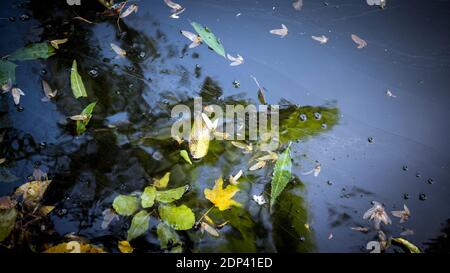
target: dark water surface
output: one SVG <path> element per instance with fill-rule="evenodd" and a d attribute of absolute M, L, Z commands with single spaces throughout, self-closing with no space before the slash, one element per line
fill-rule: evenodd
<path fill-rule="evenodd" d="M 177 146 L 168 137 L 171 106 L 181 102 L 190 102 L 196 96 L 210 97 L 209 102 L 257 102 L 257 88 L 250 75 L 255 76 L 267 90 L 266 98 L 269 103 L 320 106 L 339 110 L 338 122 L 320 133 L 293 144 L 294 180 L 285 190 L 274 213 L 252 201 L 251 196 L 267 190 L 271 172 L 267 168 L 256 172 L 245 172 L 243 188 L 236 198 L 244 206 L 226 212 L 224 218 L 236 221 L 220 231 L 222 236 L 216 239 L 193 230 L 179 233 L 185 244 L 185 251 L 238 251 L 365 252 L 366 243 L 377 238 L 376 232 L 360 233 L 349 229 L 354 226 L 370 226 L 362 216 L 374 200 L 383 203 L 388 211 L 401 209 L 405 203 L 411 211 L 411 219 L 403 225 L 392 216 L 393 224 L 382 227 L 387 235 L 396 237 L 406 228 L 414 230 L 414 235 L 405 237 L 426 251 L 449 250 L 447 237 L 450 214 L 449 195 L 450 132 L 448 124 L 450 96 L 450 1 L 389 1 L 385 9 L 367 5 L 365 1 L 306 1 L 301 11 L 294 10 L 290 1 L 179 1 L 187 9 L 178 20 L 169 18 L 170 11 L 163 1 L 138 1 L 139 12 L 123 19 L 120 35 L 115 18 L 100 19 L 94 15 L 103 9 L 93 1 L 82 1 L 82 8 L 69 7 L 62 1 L 9 1 L 2 1 L 0 12 L 0 55 L 4 56 L 27 44 L 69 36 L 69 41 L 49 60 L 20 62 L 16 71 L 17 83 L 26 94 L 21 100 L 22 112 L 15 106 L 9 94 L 0 95 L 0 132 L 5 134 L 0 153 L 8 161 L 1 166 L 18 178 L 13 182 L 0 184 L 0 195 L 9 195 L 31 175 L 36 164 L 48 172 L 53 181 L 45 197 L 45 203 L 56 207 L 48 227 L 56 232 L 49 235 L 39 235 L 37 245 L 60 242 L 65 234 L 72 232 L 115 252 L 117 241 L 125 238 L 130 219 L 122 217 L 105 230 L 101 229 L 102 211 L 110 206 L 115 196 L 142 190 L 153 177 L 161 177 L 167 170 L 172 172 L 171 186 L 190 184 L 193 189 L 183 198 L 199 217 L 211 204 L 203 197 L 203 189 L 212 187 L 215 179 L 248 168 L 248 157 L 230 145 L 213 144 L 207 157 L 191 167 L 179 159 Z M 188 50 L 189 41 L 180 34 L 180 30 L 193 31 L 189 21 L 195 21 L 207 26 L 219 37 L 228 53 L 243 55 L 245 63 L 235 68 L 204 45 Z M 66 117 L 77 114 L 91 101 L 99 102 L 86 134 L 76 137 L 73 125 Z M 70 87 L 70 69 L 73 59 L 77 59 L 90 99 L 74 99 Z M 157 220 L 152 218 L 149 233 L 135 240 L 138 252 L 160 251 L 156 230 Z M 60 92 L 54 101 L 42 103 L 41 79 L 45 79 Z M 269 34 L 269 30 L 279 28 L 282 23 L 289 27 L 289 34 L 282 38 Z M 117 59 L 109 44 L 114 43 L 128 51 L 127 58 Z M 368 47 L 358 50 L 350 37 L 354 33 L 367 41 Z M 323 171 L 317 177 L 302 174 L 312 169 L 319 162 Z M 325 34 L 329 39 L 328 43 L 321 45 L 310 37 Z M 96 22 L 92 24 L 70 19 L 78 15 Z M 31 15 L 29 20 L 20 20 L 22 14 Z M 239 89 L 233 86 L 233 80 L 240 83 Z M 386 96 L 387 89 L 397 98 Z M 427 200 L 419 200 L 422 193 Z"/>

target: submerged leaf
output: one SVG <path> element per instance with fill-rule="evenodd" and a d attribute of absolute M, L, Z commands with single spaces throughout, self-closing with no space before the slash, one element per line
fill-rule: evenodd
<path fill-rule="evenodd" d="M 290 143 L 284 152 L 280 154 L 275 165 L 272 179 L 271 184 L 271 198 L 270 202 L 271 208 L 275 203 L 276 199 L 284 189 L 290 180 L 291 178 L 292 161 L 290 153 Z"/>
<path fill-rule="evenodd" d="M 77 120 L 76 125 L 76 130 L 78 135 L 80 135 L 85 132 L 87 126 L 92 116 L 92 113 L 96 105 L 96 102 L 92 102 L 94 103 L 91 103 L 84 108 L 80 115 L 82 117 L 87 117 L 81 120 Z"/>
<path fill-rule="evenodd" d="M 182 248 L 182 243 L 176 231 L 173 230 L 169 225 L 164 222 L 162 222 L 158 224 L 157 229 L 157 235 L 160 242 L 161 249 L 165 250 L 166 249 L 171 249 L 171 252 L 175 253 L 176 252 L 181 252 Z"/>
<path fill-rule="evenodd" d="M 167 172 L 163 177 L 159 179 L 155 179 L 154 182 L 154 186 L 160 189 L 165 188 L 166 188 L 169 182 L 171 173 L 169 172 Z"/>
<path fill-rule="evenodd" d="M 141 204 L 143 208 L 149 208 L 153 206 L 154 204 L 155 199 L 156 195 L 156 190 L 154 186 L 147 186 L 141 196 Z"/>
<path fill-rule="evenodd" d="M 173 228 L 176 230 L 187 230 L 193 227 L 195 223 L 195 216 L 191 209 L 185 205 L 178 206 L 170 205 L 161 205 L 158 210 L 161 218 L 163 220 Z"/>
<path fill-rule="evenodd" d="M 207 27 L 203 27 L 201 24 L 194 22 L 190 23 L 196 31 L 200 36 L 203 42 L 204 42 L 213 50 L 218 54 L 224 57 L 225 59 L 225 51 L 223 46 L 219 40 Z"/>
<path fill-rule="evenodd" d="M 4 60 L 0 60 L 0 84 L 2 87 L 3 91 L 8 91 L 11 89 L 12 85 L 16 83 L 15 70 L 17 66 L 17 65 L 11 62 Z"/>
<path fill-rule="evenodd" d="M 87 97 L 87 93 L 81 77 L 79 73 L 78 72 L 77 64 L 76 60 L 74 60 L 72 66 L 70 78 L 71 80 L 71 88 L 74 95 L 77 99 L 81 97 Z"/>
<path fill-rule="evenodd" d="M 13 208 L 5 209 L 1 209 L 0 212 L 0 242 L 4 241 L 9 235 L 14 228 L 17 216 L 17 211 L 14 206 Z"/>
<path fill-rule="evenodd" d="M 179 199 L 183 196 L 186 191 L 186 186 L 182 186 L 177 188 L 164 191 L 158 191 L 156 194 L 156 200 L 163 203 L 170 203 L 175 201 Z"/>
<path fill-rule="evenodd" d="M 201 229 L 202 231 L 206 231 L 209 234 L 214 237 L 219 237 L 220 235 L 216 228 L 213 227 L 207 223 L 202 221 L 201 224 Z"/>
<path fill-rule="evenodd" d="M 102 229 L 107 229 L 110 224 L 114 219 L 118 220 L 119 218 L 119 217 L 112 209 L 108 208 L 109 209 L 106 209 L 102 212 L 103 218 L 104 216 L 101 226 Z"/>
<path fill-rule="evenodd" d="M 46 42 L 42 42 L 44 43 L 38 43 L 29 45 L 23 48 L 17 50 L 8 57 L 9 60 L 16 61 L 22 61 L 40 59 L 46 59 L 55 54 L 56 53 L 54 48 L 49 44 Z"/>
<path fill-rule="evenodd" d="M 130 241 L 138 237 L 143 234 L 148 230 L 149 224 L 150 216 L 148 212 L 144 210 L 142 210 L 135 215 L 132 220 L 131 225 L 127 233 L 127 241 Z"/>
<path fill-rule="evenodd" d="M 215 181 L 215 186 L 211 189 L 205 189 L 204 192 L 205 197 L 215 205 L 218 209 L 222 211 L 228 209 L 232 206 L 240 206 L 242 205 L 231 198 L 240 190 L 236 185 L 228 185 L 223 189 L 223 181 L 222 176 Z"/>
<path fill-rule="evenodd" d="M 114 209 L 119 215 L 126 216 L 130 216 L 134 214 L 134 213 L 138 208 L 138 200 L 135 196 L 125 195 L 118 195 L 114 200 L 112 205 Z"/>

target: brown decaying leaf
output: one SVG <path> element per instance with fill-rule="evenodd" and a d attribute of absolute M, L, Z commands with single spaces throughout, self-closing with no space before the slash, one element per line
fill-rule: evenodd
<path fill-rule="evenodd" d="M 20 102 L 20 98 L 21 96 L 25 96 L 24 92 L 19 88 L 15 87 L 14 86 L 11 90 L 11 93 L 15 104 L 18 105 Z"/>
<path fill-rule="evenodd" d="M 118 55 L 122 57 L 126 56 L 126 54 L 127 54 L 125 50 L 124 50 L 118 46 L 112 43 L 110 45 L 114 52 Z"/>
<path fill-rule="evenodd" d="M 57 94 L 57 90 L 52 90 L 52 89 L 47 81 L 43 80 L 42 81 L 42 86 L 45 96 L 41 100 L 45 102 L 45 101 L 49 101 L 50 99 L 55 98 Z"/>
<path fill-rule="evenodd" d="M 8 210 L 14 207 L 16 204 L 15 200 L 12 199 L 8 196 L 2 196 L 4 197 L 0 197 L 0 210 Z"/>
<path fill-rule="evenodd" d="M 194 48 L 201 44 L 201 39 L 199 35 L 188 31 L 182 30 L 181 29 L 181 34 L 187 38 L 192 42 L 189 46 L 189 48 Z"/>
<path fill-rule="evenodd" d="M 352 40 L 359 46 L 356 48 L 360 49 L 365 48 L 363 47 L 367 46 L 367 42 L 358 36 L 354 34 L 351 34 L 351 36 Z"/>
<path fill-rule="evenodd" d="M 59 49 L 59 45 L 62 44 L 66 43 L 69 40 L 66 38 L 62 39 L 59 39 L 51 40 L 50 43 L 55 49 Z"/>
<path fill-rule="evenodd" d="M 13 196 L 15 198 L 19 198 L 17 197 L 23 196 L 25 206 L 29 208 L 35 208 L 36 206 L 41 200 L 50 183 L 51 183 L 51 180 L 47 180 L 45 181 L 34 181 L 26 183 L 17 188 Z"/>
<path fill-rule="evenodd" d="M 282 23 L 282 28 L 280 29 L 276 29 L 270 30 L 270 32 L 271 34 L 278 35 L 282 38 L 284 38 L 288 33 L 288 28 L 283 24 Z"/>
<path fill-rule="evenodd" d="M 216 228 L 212 227 L 212 226 L 205 222 L 201 222 L 201 228 L 202 232 L 205 231 L 211 235 L 211 236 L 215 237 L 219 237 L 220 235 Z"/>

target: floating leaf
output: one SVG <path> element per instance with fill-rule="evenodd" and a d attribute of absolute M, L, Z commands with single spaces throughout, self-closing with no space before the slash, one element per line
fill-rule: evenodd
<path fill-rule="evenodd" d="M 15 72 L 17 65 L 11 62 L 4 60 L 0 60 L 0 84 L 3 88 L 3 86 L 9 84 L 11 85 L 16 83 Z"/>
<path fill-rule="evenodd" d="M 302 9 L 303 5 L 303 0 L 297 0 L 293 2 L 292 5 L 295 10 L 300 11 Z"/>
<path fill-rule="evenodd" d="M 59 49 L 59 45 L 62 44 L 66 43 L 69 40 L 66 38 L 62 39 L 51 40 L 50 43 L 55 49 Z"/>
<path fill-rule="evenodd" d="M 82 117 L 87 117 L 80 120 L 77 120 L 76 125 L 76 130 L 78 135 L 80 135 L 85 132 L 87 126 L 92 116 L 92 113 L 96 105 L 96 102 L 92 102 L 94 103 L 91 103 L 84 108 L 80 115 Z"/>
<path fill-rule="evenodd" d="M 195 34 L 191 32 L 183 30 L 181 30 L 181 34 L 187 38 L 192 42 L 189 46 L 189 48 L 194 48 L 200 45 L 202 41 L 201 42 L 201 37 L 197 34 Z"/>
<path fill-rule="evenodd" d="M 215 181 L 215 185 L 213 189 L 205 189 L 204 192 L 205 197 L 210 201 L 218 208 L 222 211 L 228 209 L 232 206 L 236 206 L 238 207 L 242 205 L 231 198 L 240 190 L 236 185 L 228 185 L 223 189 L 223 180 L 221 176 L 220 178 Z"/>
<path fill-rule="evenodd" d="M 114 200 L 112 205 L 114 209 L 119 215 L 126 216 L 130 216 L 134 214 L 134 213 L 138 208 L 138 200 L 135 196 L 125 195 L 118 195 Z"/>
<path fill-rule="evenodd" d="M 8 57 L 9 60 L 16 61 L 22 61 L 40 59 L 46 59 L 55 54 L 56 53 L 54 48 L 49 44 L 46 42 L 42 42 L 44 43 L 38 43 L 29 45 L 23 48 L 17 50 Z"/>
<path fill-rule="evenodd" d="M 134 249 L 133 248 L 128 241 L 119 241 L 118 246 L 119 249 L 121 253 L 133 253 Z"/>
<path fill-rule="evenodd" d="M 280 29 L 276 29 L 270 30 L 270 32 L 271 34 L 278 35 L 282 38 L 284 38 L 288 33 L 288 28 L 283 24 L 282 23 L 282 28 Z"/>
<path fill-rule="evenodd" d="M 177 188 L 164 191 L 158 191 L 156 194 L 156 200 L 163 203 L 170 203 L 175 201 L 179 199 L 183 196 L 186 191 L 186 186 L 182 186 Z"/>
<path fill-rule="evenodd" d="M 173 230 L 167 223 L 163 222 L 162 222 L 158 224 L 157 229 L 157 235 L 159 239 L 161 248 L 165 250 L 170 248 L 172 253 L 178 253 L 182 251 L 182 243 L 176 231 Z"/>
<path fill-rule="evenodd" d="M 181 150 L 180 152 L 180 156 L 188 163 L 191 165 L 192 165 L 192 161 L 190 159 L 187 151 L 185 150 Z"/>
<path fill-rule="evenodd" d="M 392 241 L 397 243 L 403 246 L 409 250 L 411 254 L 412 253 L 422 253 L 420 249 L 412 243 L 405 239 L 398 237 L 400 238 L 392 238 Z"/>
<path fill-rule="evenodd" d="M 132 13 L 137 13 L 138 11 L 138 6 L 137 4 L 133 4 L 131 5 L 122 13 L 121 13 L 119 17 L 123 19 L 124 18 L 128 16 Z"/>
<path fill-rule="evenodd" d="M 0 197 L 0 210 L 7 210 L 11 209 L 16 205 L 16 201 L 11 199 L 11 197 L 9 196 L 2 196 L 4 197 Z"/>
<path fill-rule="evenodd" d="M 127 52 L 118 46 L 112 43 L 110 45 L 113 50 L 118 56 L 122 57 L 126 56 Z"/>
<path fill-rule="evenodd" d="M 243 57 L 241 55 L 237 54 L 237 57 L 234 57 L 229 54 L 227 54 L 227 58 L 233 63 L 230 63 L 230 66 L 236 66 L 240 65 L 245 62 L 244 61 Z"/>
<path fill-rule="evenodd" d="M 17 214 L 17 210 L 13 207 L 9 209 L 4 209 L 0 210 L 0 242 L 4 241 L 9 235 L 14 228 L 16 220 Z"/>
<path fill-rule="evenodd" d="M 321 44 L 324 44 L 328 42 L 328 38 L 324 35 L 320 35 L 322 36 L 311 36 L 312 39 L 317 41 Z"/>
<path fill-rule="evenodd" d="M 48 82 L 44 80 L 42 80 L 42 86 L 45 96 L 45 97 L 40 100 L 44 101 L 48 101 L 53 98 L 56 97 L 57 93 L 57 90 L 52 90 L 52 89 Z"/>
<path fill-rule="evenodd" d="M 77 63 L 75 59 L 72 66 L 70 78 L 71 82 L 71 88 L 74 95 L 77 99 L 81 97 L 87 97 L 87 93 L 81 77 L 79 73 L 78 72 Z"/>
<path fill-rule="evenodd" d="M 145 233 L 148 229 L 149 225 L 150 216 L 148 212 L 144 210 L 142 210 L 135 215 L 132 220 L 131 225 L 127 233 L 127 241 L 130 241 Z"/>
<path fill-rule="evenodd" d="M 15 198 L 22 196 L 23 196 L 25 206 L 29 208 L 35 208 L 36 206 L 41 200 L 50 183 L 51 183 L 51 180 L 48 180 L 44 181 L 34 181 L 26 183 L 17 188 L 13 196 Z"/>
<path fill-rule="evenodd" d="M 195 223 L 195 216 L 191 209 L 185 205 L 178 206 L 170 205 L 161 205 L 158 210 L 161 218 L 163 220 L 169 225 L 176 230 L 187 230 L 193 227 Z"/>
<path fill-rule="evenodd" d="M 25 94 L 21 89 L 17 87 L 13 87 L 11 90 L 11 92 L 14 102 L 15 105 L 17 105 L 21 102 L 20 101 L 21 96 L 25 96 Z"/>
<path fill-rule="evenodd" d="M 207 27 L 203 27 L 201 24 L 194 22 L 190 23 L 196 31 L 200 36 L 203 42 L 204 42 L 213 50 L 218 54 L 224 57 L 225 59 L 225 51 L 223 46 L 219 40 Z"/>
<path fill-rule="evenodd" d="M 154 186 L 161 189 L 162 188 L 166 188 L 170 180 L 170 172 L 167 172 L 163 177 L 154 181 Z"/>
<path fill-rule="evenodd" d="M 284 189 L 288 183 L 291 178 L 292 159 L 290 153 L 290 144 L 283 153 L 281 153 L 275 165 L 272 179 L 271 184 L 271 198 L 270 202 L 271 208 L 275 203 L 276 199 Z"/>
<path fill-rule="evenodd" d="M 367 46 L 367 42 L 358 36 L 354 34 L 351 34 L 351 37 L 354 42 L 358 45 L 357 48 L 360 49 L 365 48 L 363 47 Z"/>
<path fill-rule="evenodd" d="M 62 243 L 52 247 L 43 252 L 45 253 L 106 253 L 102 248 L 82 242 L 72 241 L 67 243 Z"/>
<path fill-rule="evenodd" d="M 143 208 L 149 208 L 153 206 L 154 204 L 155 199 L 156 195 L 156 190 L 154 186 L 147 186 L 141 196 L 141 204 Z"/>

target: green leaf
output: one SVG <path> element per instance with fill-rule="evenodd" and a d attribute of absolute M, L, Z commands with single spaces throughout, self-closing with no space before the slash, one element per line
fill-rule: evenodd
<path fill-rule="evenodd" d="M 420 249 L 412 243 L 405 239 L 398 237 L 400 238 L 392 238 L 392 241 L 395 242 L 400 245 L 404 247 L 410 251 L 410 253 L 422 253 Z"/>
<path fill-rule="evenodd" d="M 127 241 L 130 241 L 139 236 L 143 234 L 148 230 L 149 226 L 149 222 L 150 216 L 148 212 L 144 210 L 142 210 L 135 215 L 132 220 L 131 225 L 127 233 Z"/>
<path fill-rule="evenodd" d="M 167 172 L 163 177 L 154 181 L 154 183 L 155 187 L 160 188 L 166 188 L 169 182 L 171 173 L 169 172 Z"/>
<path fill-rule="evenodd" d="M 156 200 L 163 203 L 170 203 L 177 200 L 181 198 L 186 191 L 186 186 L 182 186 L 177 188 L 164 191 L 158 191 L 156 194 Z"/>
<path fill-rule="evenodd" d="M 270 202 L 271 208 L 275 203 L 276 199 L 280 194 L 286 186 L 291 178 L 292 160 L 290 154 L 290 143 L 285 151 L 279 156 L 275 165 L 271 185 L 271 198 Z"/>
<path fill-rule="evenodd" d="M 96 105 L 96 102 L 93 102 L 86 106 L 81 113 L 81 115 L 86 115 L 87 117 L 87 119 L 83 120 L 77 120 L 76 125 L 76 130 L 78 135 L 79 135 L 83 134 L 86 130 L 86 126 L 87 126 L 92 116 L 92 113 Z"/>
<path fill-rule="evenodd" d="M 160 241 L 160 245 L 163 250 L 170 248 L 172 253 L 178 253 L 182 251 L 182 242 L 176 231 L 172 229 L 169 225 L 163 222 L 162 222 L 158 224 L 157 229 L 157 235 Z"/>
<path fill-rule="evenodd" d="M 17 215 L 17 211 L 13 206 L 13 208 L 5 210 L 0 210 L 0 242 L 1 242 L 6 239 L 14 228 L 16 220 Z"/>
<path fill-rule="evenodd" d="M 207 27 L 203 27 L 200 23 L 192 22 L 191 24 L 195 30 L 200 36 L 203 42 L 204 42 L 213 50 L 218 54 L 224 57 L 225 59 L 225 51 L 223 46 L 219 40 Z"/>
<path fill-rule="evenodd" d="M 87 93 L 81 77 L 79 73 L 78 72 L 77 63 L 75 59 L 72 66 L 70 78 L 71 82 L 71 87 L 73 94 L 77 99 L 81 97 L 87 97 Z"/>
<path fill-rule="evenodd" d="M 156 190 L 154 186 L 149 186 L 145 188 L 144 191 L 141 196 L 141 204 L 143 208 L 149 208 L 153 206 L 154 204 L 155 199 L 156 195 Z"/>
<path fill-rule="evenodd" d="M 16 61 L 22 61 L 40 59 L 46 59 L 50 57 L 56 53 L 54 48 L 48 43 L 44 42 L 42 43 L 31 44 L 25 47 L 21 48 L 17 50 L 8 57 L 9 60 Z"/>
<path fill-rule="evenodd" d="M 180 156 L 188 163 L 191 165 L 192 165 L 192 161 L 190 159 L 187 151 L 185 150 L 181 150 L 180 152 Z"/>
<path fill-rule="evenodd" d="M 130 216 L 134 214 L 134 213 L 138 208 L 138 200 L 135 196 L 125 195 L 119 195 L 114 199 L 113 203 L 113 207 L 116 212 L 120 215 L 125 216 Z"/>
<path fill-rule="evenodd" d="M 4 60 L 0 60 L 0 85 L 2 86 L 8 83 L 10 79 L 12 85 L 16 83 L 15 72 L 17 65 L 11 62 Z"/>
<path fill-rule="evenodd" d="M 176 230 L 187 230 L 193 227 L 195 223 L 195 216 L 191 209 L 185 205 L 178 206 L 170 205 L 161 205 L 158 210 L 161 218 L 163 220 L 173 228 Z"/>

